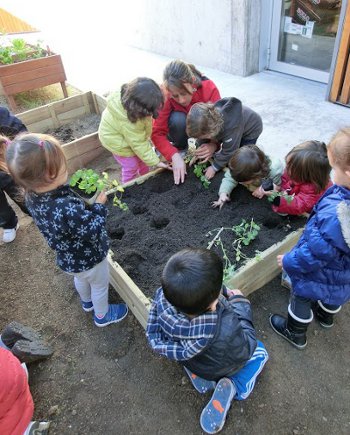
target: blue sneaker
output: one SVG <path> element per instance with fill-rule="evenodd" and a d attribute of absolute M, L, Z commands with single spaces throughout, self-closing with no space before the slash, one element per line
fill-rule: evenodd
<path fill-rule="evenodd" d="M 82 301 L 81 300 L 82 307 L 85 312 L 90 312 L 94 310 L 93 304 L 92 301 L 86 301 L 88 302 Z"/>
<path fill-rule="evenodd" d="M 120 304 L 109 304 L 109 308 L 107 313 L 106 314 L 103 318 L 99 318 L 95 315 L 94 314 L 94 319 L 95 325 L 99 327 L 103 327 L 113 323 L 117 323 L 124 319 L 126 316 L 128 312 L 128 308 L 126 304 L 122 303 Z"/>
<path fill-rule="evenodd" d="M 207 392 L 215 389 L 216 384 L 214 381 L 210 381 L 200 377 L 191 372 L 189 369 L 184 366 L 184 369 L 190 379 L 193 386 L 199 393 L 203 394 L 207 393 Z"/>
<path fill-rule="evenodd" d="M 227 378 L 222 378 L 217 384 L 215 390 L 211 399 L 201 413 L 200 422 L 203 431 L 210 434 L 218 433 L 223 427 L 225 422 L 227 413 L 230 407 L 233 398 L 236 392 L 234 384 Z"/>

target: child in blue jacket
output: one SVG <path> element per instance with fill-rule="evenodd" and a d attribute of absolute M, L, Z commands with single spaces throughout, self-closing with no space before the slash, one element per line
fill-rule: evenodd
<path fill-rule="evenodd" d="M 313 209 L 302 235 L 296 246 L 288 253 L 277 257 L 278 264 L 286 271 L 291 281 L 292 290 L 287 319 L 275 314 L 270 317 L 270 323 L 275 332 L 299 349 L 303 349 L 307 344 L 306 333 L 308 326 L 313 319 L 313 304 L 315 309 L 315 316 L 322 327 L 329 328 L 333 326 L 333 317 L 350 298 L 350 128 L 346 128 L 339 131 L 333 138 L 328 146 L 328 156 L 329 162 L 333 169 L 334 184 L 325 192 Z"/>
<path fill-rule="evenodd" d="M 258 375 L 262 370 L 269 356 L 263 344 L 257 340 L 249 301 L 242 294 L 239 290 L 229 290 L 222 286 L 223 272 L 223 264 L 221 259 L 210 250 L 188 248 L 180 251 L 172 256 L 167 263 L 162 274 L 162 287 L 158 289 L 151 307 L 146 334 L 151 347 L 159 354 L 181 363 L 189 376 L 194 387 L 201 393 L 214 389 L 213 396 L 202 412 L 200 420 L 202 429 L 207 433 L 218 433 L 224 426 L 226 415 L 230 407 L 232 399 L 243 400 L 249 396 L 253 389 Z"/>

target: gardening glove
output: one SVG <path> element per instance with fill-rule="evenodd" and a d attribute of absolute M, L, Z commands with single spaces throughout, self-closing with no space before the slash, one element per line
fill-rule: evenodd
<path fill-rule="evenodd" d="M 212 206 L 214 208 L 220 207 L 219 208 L 221 209 L 226 202 L 230 201 L 230 198 L 228 194 L 226 193 L 222 193 L 219 195 L 219 199 L 217 201 L 213 201 Z"/>

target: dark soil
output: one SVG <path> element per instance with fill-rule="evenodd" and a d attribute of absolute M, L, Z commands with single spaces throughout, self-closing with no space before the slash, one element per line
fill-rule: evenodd
<path fill-rule="evenodd" d="M 57 128 L 53 129 L 48 129 L 44 133 L 52 135 L 58 139 L 62 144 L 68 143 L 80 138 L 86 135 L 96 132 L 98 129 L 101 117 L 100 115 L 96 114 L 90 114 L 83 117 L 78 118 L 67 123 Z"/>
<path fill-rule="evenodd" d="M 267 199 L 257 200 L 244 186 L 239 186 L 233 191 L 230 202 L 220 210 L 211 208 L 212 201 L 216 200 L 219 187 L 223 175 L 216 175 L 208 189 L 204 188 L 199 180 L 190 169 L 184 185 L 174 186 L 172 173 L 167 171 L 149 179 L 145 183 L 127 188 L 123 197 L 129 208 L 129 212 L 123 212 L 109 204 L 108 230 L 112 241 L 111 246 L 116 255 L 116 260 L 147 296 L 152 296 L 154 291 L 160 284 L 160 277 L 165 263 L 172 254 L 186 247 L 206 247 L 221 227 L 231 227 L 241 224 L 243 218 L 250 222 L 252 218 L 261 227 L 257 238 L 248 246 L 242 247 L 242 252 L 249 258 L 255 257 L 257 251 L 262 251 L 285 238 L 287 234 L 305 224 L 305 218 L 291 217 L 282 217 L 273 212 Z M 221 239 L 233 264 L 236 258 L 231 244 L 237 236 L 230 230 L 226 230 L 221 233 Z M 222 257 L 222 250 L 213 245 L 213 249 Z M 242 259 L 236 266 L 240 267 L 243 263 Z M 210 230 L 212 235 L 207 235 Z"/>

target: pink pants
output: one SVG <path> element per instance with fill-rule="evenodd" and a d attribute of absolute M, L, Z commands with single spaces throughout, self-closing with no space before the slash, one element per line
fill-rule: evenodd
<path fill-rule="evenodd" d="M 125 183 L 141 175 L 148 173 L 150 169 L 138 156 L 134 156 L 126 157 L 113 154 L 113 156 L 117 162 L 121 165 L 122 171 L 122 183 Z"/>

